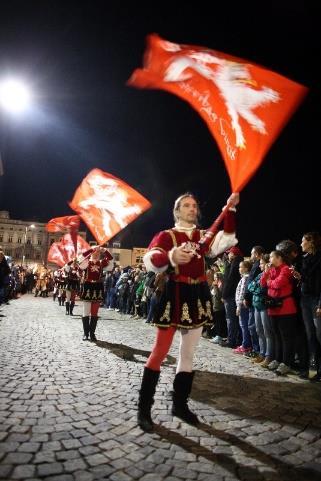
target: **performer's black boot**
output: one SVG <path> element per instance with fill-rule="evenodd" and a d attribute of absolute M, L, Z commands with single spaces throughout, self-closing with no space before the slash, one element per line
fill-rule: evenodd
<path fill-rule="evenodd" d="M 65 304 L 66 310 L 66 315 L 69 315 L 70 311 L 69 313 L 69 308 L 70 304 L 67 300 Z"/>
<path fill-rule="evenodd" d="M 194 372 L 180 372 L 176 374 L 173 385 L 174 391 L 173 395 L 173 399 L 172 414 L 186 422 L 190 424 L 195 425 L 199 423 L 197 416 L 192 412 L 190 410 L 187 403 L 192 387 L 193 380 L 194 376 Z"/>
<path fill-rule="evenodd" d="M 89 316 L 84 316 L 83 318 L 82 316 L 83 328 L 84 333 L 83 340 L 84 341 L 89 340 Z"/>
<path fill-rule="evenodd" d="M 58 301 L 60 307 L 61 305 L 61 296 L 58 296 Z"/>
<path fill-rule="evenodd" d="M 98 316 L 91 316 L 90 325 L 90 340 L 94 342 L 98 341 L 95 335 L 96 325 L 97 327 Z"/>
<path fill-rule="evenodd" d="M 54 303 L 57 295 L 55 294 L 57 293 L 53 293 L 53 299 Z"/>
<path fill-rule="evenodd" d="M 73 309 L 75 304 L 76 303 L 72 301 L 70 302 L 69 313 L 71 315 L 73 315 Z"/>
<path fill-rule="evenodd" d="M 151 408 L 154 402 L 154 396 L 157 384 L 160 376 L 160 372 L 152 370 L 145 366 L 144 370 L 141 387 L 139 392 L 138 409 L 137 418 L 137 422 L 141 429 L 145 431 L 151 431 L 153 428 L 153 423 L 151 417 Z"/>

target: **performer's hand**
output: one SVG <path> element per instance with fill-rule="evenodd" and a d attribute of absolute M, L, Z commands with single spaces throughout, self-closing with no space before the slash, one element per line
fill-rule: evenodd
<path fill-rule="evenodd" d="M 234 207 L 239 204 L 240 198 L 240 197 L 239 193 L 232 193 L 230 197 L 229 197 L 227 201 L 227 205 L 230 207 Z"/>
<path fill-rule="evenodd" d="M 191 252 L 186 251 L 186 250 L 183 245 L 181 245 L 174 250 L 173 255 L 172 257 L 175 264 L 180 265 L 189 263 L 192 258 L 193 258 L 194 254 Z"/>

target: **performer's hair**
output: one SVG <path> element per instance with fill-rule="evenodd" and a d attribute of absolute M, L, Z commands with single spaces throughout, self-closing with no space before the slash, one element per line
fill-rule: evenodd
<path fill-rule="evenodd" d="M 200 217 L 200 213 L 199 204 L 198 200 L 194 194 L 189 192 L 186 192 L 177 198 L 174 204 L 173 213 L 174 218 L 175 222 L 179 222 L 178 211 L 179 210 L 182 202 L 185 198 L 190 197 L 194 199 L 197 205 L 197 222 L 199 222 Z"/>

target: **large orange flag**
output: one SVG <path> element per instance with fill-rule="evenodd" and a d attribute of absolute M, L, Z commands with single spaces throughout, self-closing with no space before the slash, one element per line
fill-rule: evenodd
<path fill-rule="evenodd" d="M 127 84 L 139 88 L 157 88 L 166 90 L 180 96 L 192 105 L 206 122 L 220 149 L 228 172 L 233 192 L 239 192 L 246 184 L 261 164 L 265 154 L 287 121 L 303 98 L 307 91 L 305 87 L 267 69 L 236 57 L 202 47 L 177 44 L 163 40 L 156 33 L 148 36 L 143 68 L 135 70 Z"/>
<path fill-rule="evenodd" d="M 83 180 L 79 187 L 78 187 L 70 204 L 71 208 L 76 211 L 87 225 L 100 246 L 106 242 L 129 224 L 145 211 L 151 207 L 151 203 L 135 190 L 123 181 L 108 173 L 104 172 L 99 169 L 93 169 Z"/>

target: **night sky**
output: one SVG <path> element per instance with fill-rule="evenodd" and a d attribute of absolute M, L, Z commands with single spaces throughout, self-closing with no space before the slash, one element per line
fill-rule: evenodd
<path fill-rule="evenodd" d="M 205 228 L 216 218 L 230 193 L 229 181 L 220 152 L 201 117 L 184 100 L 163 91 L 134 89 L 125 85 L 134 69 L 142 65 L 146 35 L 153 32 L 170 41 L 204 46 L 258 63 L 308 87 L 310 92 L 268 153 L 262 166 L 242 192 L 238 218 L 238 236 L 241 248 L 247 253 L 253 245 L 260 244 L 271 250 L 280 239 L 290 238 L 300 243 L 303 232 L 321 229 L 320 214 L 320 175 L 315 172 L 319 168 L 320 118 L 320 45 L 319 39 L 320 9 L 318 1 L 272 1 L 267 2 L 212 2 L 211 13 L 206 2 L 150 2 L 150 7 L 142 8 L 140 2 L 131 2 L 129 7 L 122 6 L 127 2 L 92 1 L 88 2 L 10 2 L 10 6 L 1 6 L 0 31 L 0 78 L 9 73 L 27 79 L 35 95 L 33 110 L 17 119 L 0 111 L 0 143 L 5 175 L 0 180 L 0 210 L 8 210 L 12 218 L 47 222 L 50 218 L 74 213 L 68 205 L 77 186 L 91 169 L 97 167 L 122 179 L 138 190 L 152 202 L 152 208 L 117 236 L 123 247 L 146 246 L 154 233 L 172 225 L 172 206 L 176 197 L 187 190 L 198 195 L 203 213 L 202 224 Z"/>

